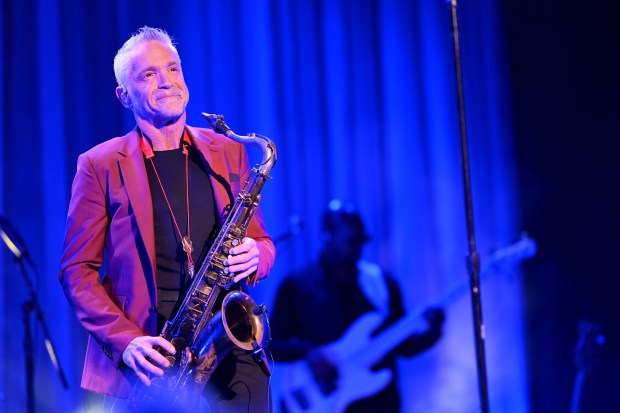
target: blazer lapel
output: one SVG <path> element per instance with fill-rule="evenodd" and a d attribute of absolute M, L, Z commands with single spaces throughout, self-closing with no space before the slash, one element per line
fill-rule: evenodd
<path fill-rule="evenodd" d="M 124 158 L 119 159 L 119 166 L 121 173 L 121 177 L 125 185 L 130 204 L 130 214 L 132 211 L 136 219 L 137 225 L 148 254 L 152 269 L 151 274 L 155 274 L 155 241 L 151 195 L 143 159 L 143 154 L 140 148 L 139 140 L 140 138 L 136 128 L 125 136 L 125 145 L 123 150 Z"/>

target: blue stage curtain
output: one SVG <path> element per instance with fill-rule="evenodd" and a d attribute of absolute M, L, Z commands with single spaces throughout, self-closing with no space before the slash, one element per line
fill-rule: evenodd
<path fill-rule="evenodd" d="M 200 112 L 222 113 L 236 133 L 256 132 L 270 137 L 278 144 L 279 160 L 263 193 L 262 205 L 271 234 L 284 234 L 296 219 L 304 221 L 302 233 L 280 244 L 278 260 L 270 279 L 254 291 L 259 300 L 270 305 L 283 274 L 315 258 L 320 246 L 320 212 L 331 198 L 341 198 L 357 204 L 373 237 L 365 256 L 380 263 L 400 280 L 407 308 L 414 310 L 467 280 L 465 261 L 467 243 L 449 4 L 444 1 L 414 0 L 297 0 L 159 1 L 5 0 L 1 2 L 0 128 L 0 214 L 9 219 L 23 236 L 37 269 L 30 272 L 71 389 L 64 391 L 46 353 L 39 324 L 32 318 L 36 356 L 35 395 L 39 412 L 84 411 L 86 397 L 79 387 L 86 336 L 67 304 L 57 280 L 66 212 L 77 156 L 95 144 L 127 132 L 134 124 L 132 116 L 116 101 L 112 61 L 118 47 L 142 25 L 162 27 L 176 38 L 191 96 L 188 119 L 191 125 L 206 126 Z M 513 242 L 520 232 L 504 37 L 497 1 L 481 0 L 459 6 L 476 229 L 483 263 L 492 251 Z M 467 294 L 448 305 L 444 337 L 434 348 L 416 358 L 399 362 L 406 412 L 472 412 L 479 406 L 471 310 Z M 515 268 L 512 278 L 492 277 L 481 286 L 486 325 L 489 386 L 492 411 L 527 412 L 528 402 L 520 282 Z M 26 403 L 22 305 L 29 297 L 19 270 L 8 252 L 2 255 L 0 391 L 4 396 L 0 411 L 24 411 Z M 274 376 L 274 394 L 278 394 L 278 379 Z"/>

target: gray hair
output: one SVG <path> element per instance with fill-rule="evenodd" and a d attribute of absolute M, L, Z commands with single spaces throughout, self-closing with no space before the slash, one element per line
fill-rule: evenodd
<path fill-rule="evenodd" d="M 165 30 L 146 26 L 143 26 L 127 40 L 124 44 L 118 51 L 114 59 L 114 72 L 118 86 L 125 86 L 131 70 L 130 63 L 132 52 L 138 45 L 147 41 L 156 40 L 170 47 L 180 62 L 179 54 L 175 46 L 175 43 Z"/>

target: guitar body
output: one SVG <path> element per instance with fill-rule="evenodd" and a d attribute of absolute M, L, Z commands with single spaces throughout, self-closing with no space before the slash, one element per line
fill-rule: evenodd
<path fill-rule="evenodd" d="M 336 383 L 336 389 L 325 395 L 315 381 L 308 364 L 304 361 L 287 364 L 283 377 L 286 387 L 281 399 L 287 413 L 342 413 L 349 404 L 355 401 L 375 394 L 383 389 L 390 381 L 392 377 L 392 372 L 386 369 L 376 372 L 369 370 L 377 361 L 362 350 L 368 349 L 371 342 L 371 335 L 383 321 L 381 314 L 373 312 L 363 315 L 354 322 L 341 339 L 325 347 L 324 351 L 327 356 L 338 368 L 339 377 Z"/>

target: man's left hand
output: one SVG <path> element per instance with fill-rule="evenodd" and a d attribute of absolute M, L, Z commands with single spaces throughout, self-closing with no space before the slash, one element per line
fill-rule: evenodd
<path fill-rule="evenodd" d="M 424 311 L 423 315 L 427 322 L 430 330 L 440 331 L 445 320 L 445 314 L 442 308 L 438 307 L 432 307 Z"/>
<path fill-rule="evenodd" d="M 247 278 L 256 273 L 259 264 L 260 252 L 254 239 L 247 237 L 242 240 L 242 244 L 235 247 L 230 250 L 230 254 L 224 263 L 228 268 L 230 274 L 234 274 L 234 282 L 238 282 L 243 279 Z M 257 280 L 251 278 L 248 280 L 248 284 L 251 282 L 255 284 Z"/>

